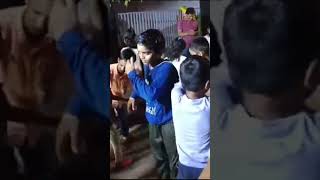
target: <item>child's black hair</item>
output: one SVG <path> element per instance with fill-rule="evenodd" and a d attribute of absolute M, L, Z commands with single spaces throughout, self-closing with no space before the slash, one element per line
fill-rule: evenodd
<path fill-rule="evenodd" d="M 138 44 L 141 44 L 150 50 L 151 50 L 158 54 L 162 54 L 165 49 L 165 39 L 163 35 L 159 30 L 155 29 L 149 29 L 140 34 L 138 41 Z"/>
<path fill-rule="evenodd" d="M 182 38 L 178 37 L 176 38 L 172 41 L 171 45 L 167 50 L 165 54 L 165 56 L 169 58 L 171 60 L 172 60 L 176 59 L 180 57 L 183 51 L 186 47 L 186 43 L 185 42 Z"/>
<path fill-rule="evenodd" d="M 196 13 L 194 8 L 193 7 L 189 7 L 188 9 L 187 7 L 186 14 L 191 14 L 195 15 Z"/>
<path fill-rule="evenodd" d="M 303 82 L 307 68 L 312 60 L 316 57 L 318 49 L 316 45 L 319 43 L 319 34 L 317 22 L 313 20 L 312 1 L 305 3 L 295 0 L 234 0 L 230 6 L 226 9 L 224 21 L 223 35 L 223 39 L 229 66 L 229 71 L 231 78 L 238 88 L 252 93 L 256 93 L 268 95 L 274 95 L 284 93 L 297 87 L 299 82 Z"/>
<path fill-rule="evenodd" d="M 137 45 L 135 37 L 136 37 L 136 35 L 134 30 L 131 26 L 124 34 L 123 39 L 124 46 L 132 48 L 136 48 Z"/>
<path fill-rule="evenodd" d="M 180 67 L 180 72 L 181 82 L 184 89 L 188 91 L 197 92 L 201 90 L 205 87 L 206 82 L 209 81 L 210 77 L 210 70 L 209 61 L 206 59 L 200 56 L 190 56 L 192 57 L 188 57 L 185 61 L 183 61 Z"/>
<path fill-rule="evenodd" d="M 191 44 L 189 49 L 196 51 L 201 52 L 207 55 L 209 55 L 209 44 L 207 40 L 208 39 L 206 39 L 203 37 L 198 37 L 194 39 Z"/>
<path fill-rule="evenodd" d="M 129 60 L 130 60 L 131 57 L 133 57 L 135 62 L 136 58 L 136 55 L 132 49 L 130 48 L 127 48 L 123 49 L 120 53 L 120 59 Z"/>

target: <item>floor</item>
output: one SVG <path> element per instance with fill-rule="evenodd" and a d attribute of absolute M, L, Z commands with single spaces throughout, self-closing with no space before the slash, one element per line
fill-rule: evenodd
<path fill-rule="evenodd" d="M 152 155 L 151 150 L 149 145 L 148 134 L 148 129 L 146 125 L 143 126 L 130 128 L 131 139 L 127 142 L 123 144 L 124 156 L 125 159 L 132 159 L 134 163 L 128 167 L 130 168 L 125 169 L 121 169 L 117 171 L 110 169 L 110 179 L 159 179 L 156 168 L 156 161 Z"/>

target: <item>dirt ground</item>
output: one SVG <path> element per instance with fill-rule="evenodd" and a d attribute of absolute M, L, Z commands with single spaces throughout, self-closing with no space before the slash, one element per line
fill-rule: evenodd
<path fill-rule="evenodd" d="M 148 136 L 148 129 L 147 125 L 143 125 L 137 128 L 137 126 L 130 128 L 130 133 L 131 137 L 129 141 L 122 144 L 122 146 L 124 153 L 124 159 L 132 159 L 133 163 L 127 169 L 123 169 L 117 170 L 110 169 L 110 179 L 159 179 L 159 177 L 156 168 L 156 161 L 153 156 L 150 148 Z"/>

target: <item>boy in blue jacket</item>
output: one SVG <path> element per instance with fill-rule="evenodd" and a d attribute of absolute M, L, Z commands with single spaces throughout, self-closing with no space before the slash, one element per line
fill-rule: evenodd
<path fill-rule="evenodd" d="M 80 143 L 85 143 L 86 147 L 86 154 L 90 155 L 90 160 L 92 171 L 97 175 L 105 178 L 108 167 L 107 158 L 107 139 L 109 120 L 110 93 L 109 82 L 109 63 L 107 58 L 98 54 L 96 49 L 92 47 L 82 34 L 76 31 L 78 20 L 76 10 L 76 6 L 73 0 L 56 0 L 50 13 L 49 31 L 57 43 L 57 48 L 64 57 L 74 77 L 77 94 L 72 100 L 68 108 L 69 113 L 81 120 L 81 124 L 75 118 L 63 119 L 58 128 L 57 133 L 57 146 L 58 156 L 65 136 L 69 135 L 71 142 L 71 148 L 74 154 L 80 153 L 78 148 Z"/>
<path fill-rule="evenodd" d="M 149 123 L 149 136 L 151 147 L 160 167 L 159 167 L 161 178 L 176 178 L 178 156 L 176 148 L 175 135 L 172 118 L 171 95 L 171 91 L 175 83 L 178 82 L 178 74 L 174 66 L 169 62 L 163 61 L 161 56 L 165 48 L 165 40 L 163 34 L 159 31 L 154 29 L 150 29 L 140 34 L 137 45 L 138 53 L 144 65 L 144 71 L 145 79 L 141 78 L 134 69 L 134 64 L 132 59 L 127 70 L 130 70 L 128 76 L 133 86 L 134 90 L 130 100 L 134 110 L 134 102 L 136 98 L 143 98 L 146 102 L 146 117 Z"/>

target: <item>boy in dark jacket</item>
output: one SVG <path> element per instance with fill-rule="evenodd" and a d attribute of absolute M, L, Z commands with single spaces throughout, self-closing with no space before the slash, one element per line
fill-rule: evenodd
<path fill-rule="evenodd" d="M 144 71 L 145 79 L 141 78 L 134 69 L 133 58 L 131 61 L 128 69 L 132 70 L 127 74 L 132 83 L 134 92 L 131 97 L 131 101 L 134 109 L 134 102 L 136 98 L 143 98 L 146 102 L 146 117 L 149 123 L 149 135 L 151 146 L 155 156 L 159 163 L 160 169 L 160 174 L 162 178 L 175 178 L 177 171 L 176 167 L 178 159 L 175 140 L 175 136 L 172 118 L 171 95 L 171 91 L 175 83 L 178 82 L 178 74 L 174 66 L 170 62 L 166 62 L 161 59 L 161 56 L 165 48 L 165 39 L 160 31 L 154 29 L 150 29 L 140 34 L 137 46 L 139 56 L 144 65 Z"/>

